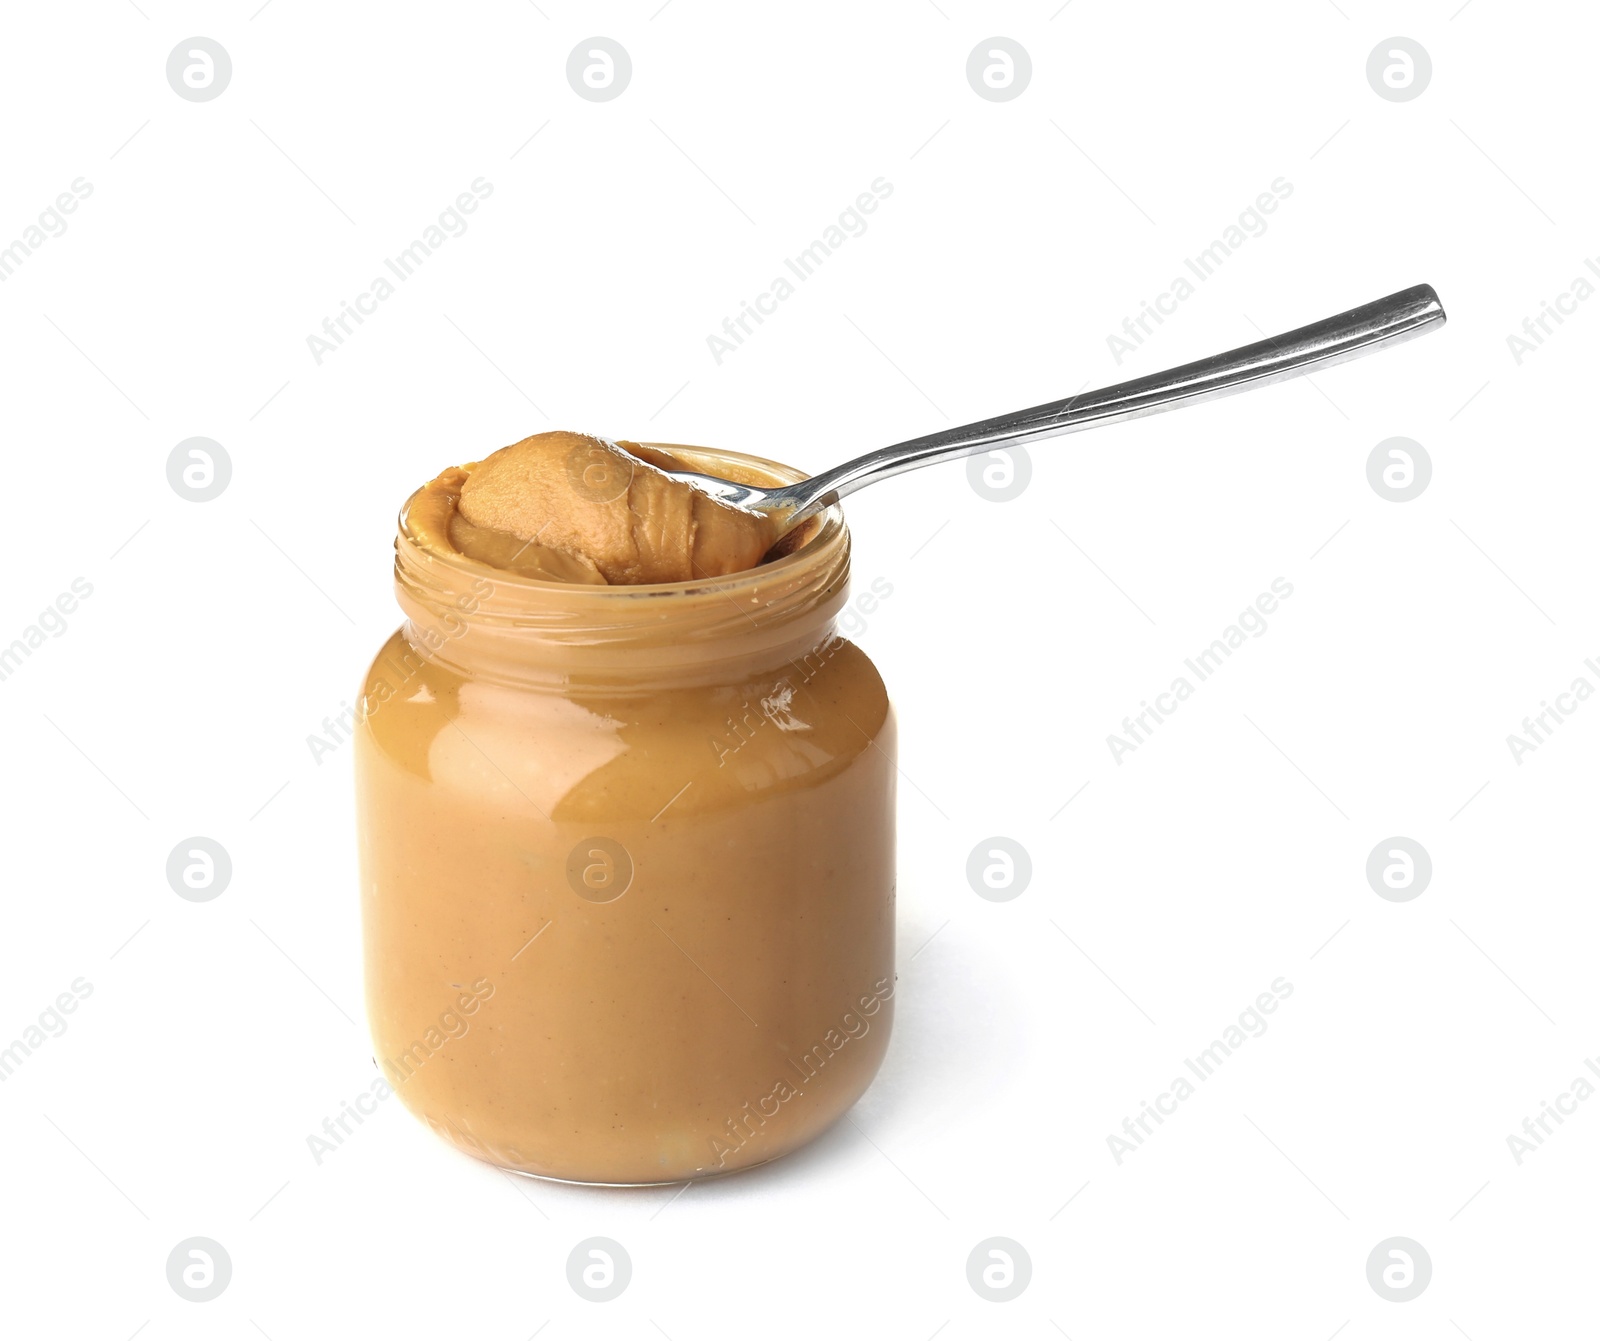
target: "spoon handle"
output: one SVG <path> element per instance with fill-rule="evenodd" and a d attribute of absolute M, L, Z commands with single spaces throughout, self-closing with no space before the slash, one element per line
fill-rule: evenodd
<path fill-rule="evenodd" d="M 946 430 L 879 449 L 784 490 L 799 506 L 794 519 L 873 483 L 914 469 L 1006 446 L 1023 444 L 1107 423 L 1152 414 L 1290 378 L 1417 337 L 1446 321 L 1442 305 L 1431 285 L 1418 285 L 1284 334 L 1185 365 L 1068 398 Z"/>

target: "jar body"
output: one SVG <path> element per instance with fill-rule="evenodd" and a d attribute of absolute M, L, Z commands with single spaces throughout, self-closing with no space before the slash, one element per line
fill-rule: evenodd
<path fill-rule="evenodd" d="M 653 684 L 643 661 L 637 683 L 519 685 L 479 678 L 422 647 L 409 623 L 387 643 L 369 671 L 355 743 L 368 1007 L 378 1065 L 408 1108 L 461 1149 L 506 1168 L 578 1182 L 663 1183 L 733 1171 L 778 1157 L 818 1135 L 860 1098 L 877 1069 L 888 1041 L 894 985 L 894 720 L 881 679 L 861 650 L 826 631 L 809 655 L 702 684 Z"/>

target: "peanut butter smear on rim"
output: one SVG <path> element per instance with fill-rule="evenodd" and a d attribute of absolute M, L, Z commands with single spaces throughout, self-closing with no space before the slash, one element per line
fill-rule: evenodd
<path fill-rule="evenodd" d="M 552 431 L 528 437 L 470 465 L 445 469 L 413 498 L 406 519 L 409 530 L 426 548 L 455 553 L 492 568 L 542 580 L 595 585 L 653 584 L 721 577 L 758 566 L 774 542 L 776 528 L 768 517 L 731 506 L 664 473 L 694 468 L 661 449 L 566 431 Z"/>

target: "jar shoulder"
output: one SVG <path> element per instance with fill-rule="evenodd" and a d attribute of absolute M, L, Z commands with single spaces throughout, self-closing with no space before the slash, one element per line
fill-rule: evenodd
<path fill-rule="evenodd" d="M 523 688 L 472 681 L 418 651 L 398 630 L 374 659 L 363 684 L 358 738 L 367 759 L 435 783 L 510 785 L 543 809 L 564 805 L 657 805 L 679 787 L 699 786 L 698 801 L 707 804 L 815 782 L 850 767 L 869 750 L 887 759 L 893 751 L 893 716 L 885 684 L 866 652 L 844 638 L 833 638 L 800 657 L 736 684 L 626 690 Z"/>

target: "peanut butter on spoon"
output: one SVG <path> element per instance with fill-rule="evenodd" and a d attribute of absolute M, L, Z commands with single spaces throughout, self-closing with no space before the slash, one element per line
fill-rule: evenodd
<path fill-rule="evenodd" d="M 467 471 L 444 472 L 426 491 L 454 494 L 454 510 L 445 525 L 452 549 L 492 566 L 552 580 L 620 585 L 671 582 L 724 576 L 758 566 L 776 536 L 770 518 L 725 504 L 665 473 L 685 466 L 670 454 L 634 443 L 620 444 L 586 434 L 555 431 L 535 435 L 493 453 Z"/>

